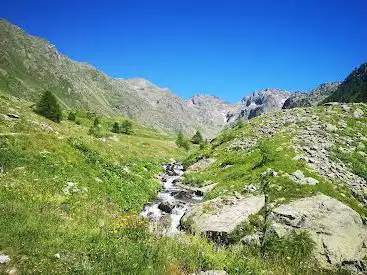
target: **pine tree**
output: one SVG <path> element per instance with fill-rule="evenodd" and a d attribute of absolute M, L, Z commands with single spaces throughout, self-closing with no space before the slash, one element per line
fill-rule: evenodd
<path fill-rule="evenodd" d="M 132 133 L 132 126 L 133 126 L 131 121 L 125 120 L 124 120 L 121 125 L 121 132 L 128 135 Z"/>
<path fill-rule="evenodd" d="M 55 122 L 59 123 L 62 119 L 62 112 L 60 107 L 55 96 L 49 91 L 45 91 L 45 92 L 39 102 L 37 103 L 36 108 L 36 112 L 41 115 Z"/>
<path fill-rule="evenodd" d="M 203 138 L 200 132 L 198 130 L 192 138 L 191 141 L 193 144 L 199 144 L 203 142 Z"/>
<path fill-rule="evenodd" d="M 110 130 L 114 133 L 119 133 L 120 131 L 120 126 L 118 122 L 115 122 L 113 125 L 112 130 Z"/>

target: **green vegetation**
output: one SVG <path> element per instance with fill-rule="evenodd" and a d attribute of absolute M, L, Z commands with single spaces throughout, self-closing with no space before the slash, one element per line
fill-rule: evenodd
<path fill-rule="evenodd" d="M 261 188 L 261 174 L 269 168 L 276 172 L 278 176 L 269 178 L 269 202 L 275 206 L 284 203 L 300 198 L 314 195 L 320 192 L 344 202 L 362 215 L 367 216 L 367 211 L 353 196 L 350 190 L 344 184 L 336 184 L 327 180 L 316 172 L 308 167 L 304 161 L 292 159 L 297 155 L 292 146 L 295 129 L 306 127 L 308 122 L 302 121 L 295 124 L 286 123 L 278 132 L 269 137 L 256 134 L 257 129 L 263 127 L 270 114 L 255 118 L 241 128 L 235 126 L 225 130 L 206 147 L 188 156 L 183 163 L 188 166 L 196 161 L 199 155 L 209 158 L 215 158 L 216 162 L 204 170 L 186 173 L 185 183 L 195 186 L 202 186 L 207 184 L 216 183 L 216 187 L 206 194 L 205 199 L 212 199 L 220 196 L 238 194 L 247 195 L 246 186 L 250 184 L 257 186 L 257 190 L 251 193 L 256 194 L 262 193 Z M 353 168 L 356 173 L 363 177 L 365 172 L 365 159 L 363 154 L 366 150 L 365 141 L 355 145 L 356 151 L 345 153 L 342 157 L 340 152 L 334 152 L 338 157 Z M 360 126 L 365 124 L 365 117 L 358 120 L 354 118 L 345 119 L 349 126 L 338 133 L 340 135 L 353 135 L 357 132 L 367 137 L 367 129 Z M 327 113 L 324 107 L 312 108 L 312 115 L 319 117 L 323 122 L 337 124 L 337 117 L 340 107 Z M 288 176 L 297 170 L 302 171 L 305 176 L 316 179 L 320 182 L 315 185 L 301 185 L 292 181 Z M 228 149 L 233 142 L 241 139 L 258 141 L 253 145 L 242 149 Z M 292 113 L 297 113 L 298 109 L 293 109 Z M 275 115 L 281 116 L 282 112 Z M 361 107 L 364 111 L 367 109 Z"/>
<path fill-rule="evenodd" d="M 337 91 L 336 91 L 326 98 L 323 103 L 330 102 L 367 102 L 367 63 L 363 63 L 360 67 L 355 69 L 343 82 Z"/>
<path fill-rule="evenodd" d="M 112 129 L 110 130 L 114 133 L 120 133 L 120 126 L 118 122 L 115 122 L 113 125 Z"/>
<path fill-rule="evenodd" d="M 190 146 L 189 142 L 184 136 L 182 132 L 183 131 L 179 131 L 178 136 L 177 134 L 176 145 L 179 147 L 184 148 L 187 152 L 190 148 Z"/>
<path fill-rule="evenodd" d="M 75 112 L 69 112 L 68 116 L 68 120 L 71 121 L 76 121 L 76 116 Z"/>
<path fill-rule="evenodd" d="M 55 122 L 60 122 L 62 118 L 62 112 L 60 107 L 54 94 L 49 91 L 45 91 L 42 97 L 36 106 L 36 112 L 41 115 Z"/>
<path fill-rule="evenodd" d="M 251 216 L 248 224 L 239 226 L 232 236 L 230 245 L 217 250 L 214 244 L 201 237 L 183 234 L 175 237 L 159 237 L 149 232 L 147 222 L 137 216 L 143 205 L 153 199 L 160 187 L 155 177 L 161 170 L 160 163 L 172 157 L 177 159 L 187 156 L 187 152 L 176 146 L 174 138 L 134 124 L 134 135 L 113 135 L 110 131 L 116 121 L 121 121 L 121 117 L 100 117 L 96 120 L 95 115 L 79 110 L 75 111 L 79 122 L 67 121 L 55 123 L 30 112 L 30 103 L 0 96 L 0 113 L 5 114 L 12 108 L 21 118 L 9 121 L 0 115 L 0 166 L 5 170 L 0 176 L 0 250 L 12 258 L 11 263 L 0 266 L 0 273 L 11 267 L 16 267 L 20 273 L 53 274 L 188 274 L 202 270 L 216 269 L 225 270 L 230 274 L 285 274 L 332 274 L 329 270 L 323 271 L 306 260 L 310 244 L 304 236 L 293 236 L 289 239 L 269 239 L 269 244 L 266 248 L 265 258 L 260 257 L 258 247 L 245 246 L 235 243 L 247 233 L 262 226 L 260 216 Z M 207 179 L 224 180 L 208 196 L 235 191 L 237 184 L 249 180 L 240 170 L 256 177 L 267 167 L 284 162 L 285 154 L 288 161 L 293 156 L 288 150 L 278 151 L 274 149 L 289 141 L 289 137 L 277 136 L 275 141 L 267 140 L 265 147 L 257 147 L 244 154 L 225 150 L 225 143 L 217 145 L 221 141 L 221 137 L 198 152 L 190 155 L 191 160 L 198 154 L 209 156 L 219 149 L 222 155 L 215 155 L 220 163 L 229 162 L 233 166 L 223 170 L 219 164 L 211 172 L 214 176 L 204 173 L 189 174 L 189 178 L 197 179 L 196 185 L 208 184 Z M 102 139 L 87 135 L 91 126 L 109 134 Z M 263 161 L 265 152 L 270 152 L 272 162 L 265 161 L 264 167 L 253 168 Z M 270 185 L 270 192 L 275 192 L 270 198 L 280 197 Z M 288 171 L 298 167 L 296 163 L 291 162 Z M 295 188 L 288 181 L 280 186 Z M 240 134 L 236 129 L 230 135 Z M 222 175 L 215 170 L 222 170 Z M 230 191 L 222 192 L 229 187 Z M 299 196 L 294 192 L 293 197 Z"/>
<path fill-rule="evenodd" d="M 131 121 L 127 120 L 124 120 L 121 124 L 120 129 L 121 133 L 123 133 L 127 135 L 131 134 L 132 132 L 133 125 Z"/>
<path fill-rule="evenodd" d="M 199 144 L 203 143 L 203 138 L 201 133 L 199 132 L 201 131 L 197 131 L 193 137 L 192 136 L 191 142 L 194 144 Z"/>

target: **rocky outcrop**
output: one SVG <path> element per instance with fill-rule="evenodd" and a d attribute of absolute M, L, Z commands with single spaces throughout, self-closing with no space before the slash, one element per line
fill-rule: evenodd
<path fill-rule="evenodd" d="M 181 226 L 187 231 L 194 233 L 199 233 L 207 236 L 212 239 L 216 240 L 218 238 L 221 240 L 225 240 L 228 235 L 241 223 L 246 220 L 250 215 L 258 213 L 264 206 L 265 202 L 264 196 L 235 197 L 229 196 L 221 197 L 195 205 L 192 209 L 183 216 L 181 220 Z"/>
<path fill-rule="evenodd" d="M 252 95 L 244 97 L 239 104 L 238 110 L 236 115 L 231 117 L 229 121 L 234 121 L 239 118 L 251 119 L 252 118 L 263 114 L 272 112 L 280 110 L 286 100 L 291 94 L 290 92 L 282 90 L 274 89 L 266 88 L 268 89 L 261 90 L 253 93 Z"/>
<path fill-rule="evenodd" d="M 326 83 L 322 84 L 310 92 L 308 93 L 295 93 L 290 96 L 284 103 L 282 107 L 282 109 L 289 109 L 299 107 L 308 107 L 315 106 L 319 104 L 339 88 L 340 82 L 332 82 L 330 83 Z"/>
<path fill-rule="evenodd" d="M 273 210 L 274 224 L 272 228 L 279 235 L 283 235 L 292 230 L 303 230 L 309 232 L 316 245 L 314 253 L 317 259 L 324 265 L 333 264 L 337 264 L 341 265 L 346 262 L 361 260 L 366 254 L 367 236 L 367 227 L 363 222 L 359 214 L 352 209 L 336 199 L 323 195 L 318 195 L 301 199 L 279 207 Z"/>

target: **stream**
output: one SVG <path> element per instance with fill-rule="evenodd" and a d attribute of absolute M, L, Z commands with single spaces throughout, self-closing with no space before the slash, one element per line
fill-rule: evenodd
<path fill-rule="evenodd" d="M 157 198 L 149 204 L 145 205 L 140 215 L 146 218 L 150 221 L 150 230 L 159 234 L 168 236 L 177 234 L 180 230 L 180 221 L 183 215 L 191 209 L 194 204 L 200 202 L 203 198 L 201 193 L 191 189 L 187 188 L 181 184 L 182 176 L 184 173 L 184 168 L 179 162 L 174 162 L 167 164 L 163 164 L 163 166 L 165 173 L 160 174 L 159 178 L 164 190 L 159 192 Z"/>

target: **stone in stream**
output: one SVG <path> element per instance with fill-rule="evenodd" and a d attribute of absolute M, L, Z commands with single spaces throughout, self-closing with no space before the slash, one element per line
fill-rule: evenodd
<path fill-rule="evenodd" d="M 341 265 L 348 262 L 359 262 L 367 252 L 366 248 L 367 240 L 367 226 L 363 224 L 363 221 L 359 214 L 348 206 L 333 198 L 322 194 L 297 200 L 288 204 L 282 205 L 273 210 L 274 218 L 273 230 L 280 236 L 282 236 L 293 230 L 309 232 L 311 237 L 316 244 L 314 251 L 315 257 L 322 265 L 327 265 L 334 264 Z"/>
<path fill-rule="evenodd" d="M 171 214 L 173 209 L 176 206 L 172 203 L 168 202 L 162 202 L 158 205 L 158 209 L 159 209 L 164 212 L 167 213 Z"/>
<path fill-rule="evenodd" d="M 261 195 L 259 196 L 239 197 L 227 196 L 221 197 L 195 205 L 192 209 L 183 216 L 181 220 L 181 227 L 184 229 L 193 233 L 200 233 L 215 241 L 222 242 L 226 242 L 228 235 L 240 224 L 246 220 L 250 215 L 258 213 L 264 206 L 265 202 L 265 197 Z"/>
<path fill-rule="evenodd" d="M 181 191 L 172 192 L 172 196 L 173 195 L 175 199 L 186 201 L 191 200 L 193 196 L 192 193 L 189 192 L 185 190 L 179 190 Z"/>

